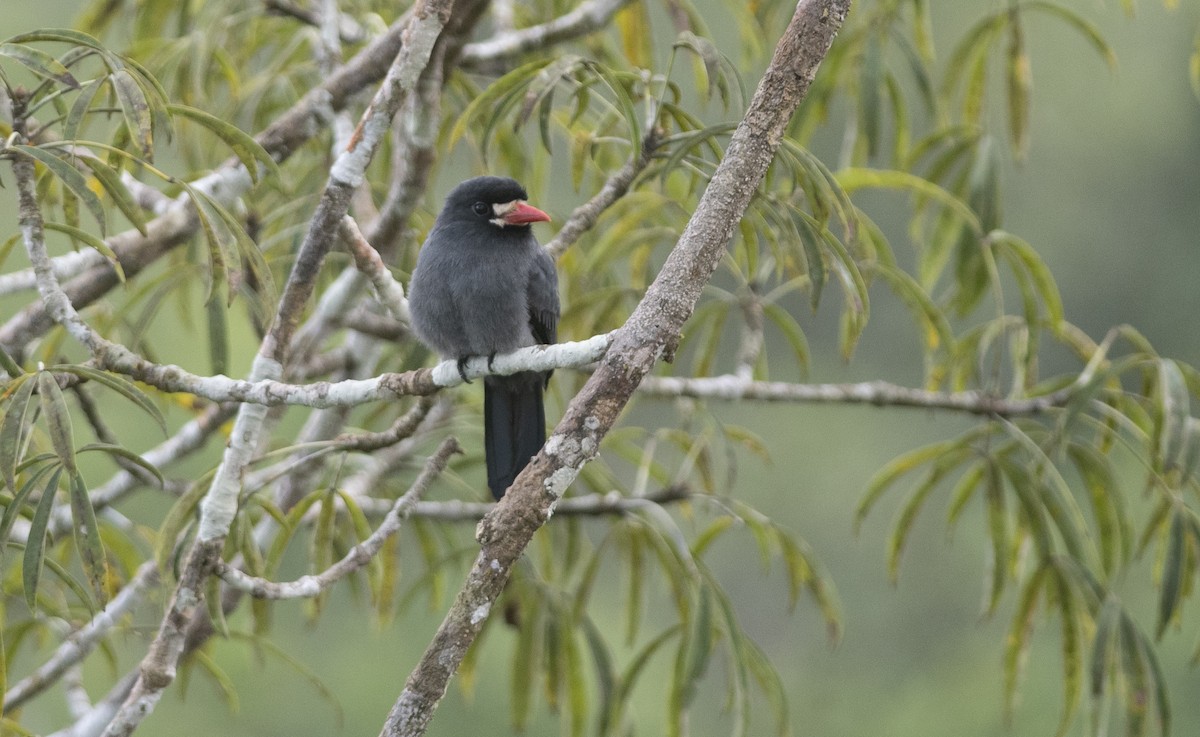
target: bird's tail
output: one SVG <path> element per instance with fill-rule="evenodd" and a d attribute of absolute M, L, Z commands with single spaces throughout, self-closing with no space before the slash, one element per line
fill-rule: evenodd
<path fill-rule="evenodd" d="M 546 374 L 538 372 L 525 372 L 507 376 L 489 376 L 485 378 L 484 394 L 485 450 L 488 485 L 495 499 L 499 500 L 515 478 L 544 444 L 546 435 L 543 395 Z"/>

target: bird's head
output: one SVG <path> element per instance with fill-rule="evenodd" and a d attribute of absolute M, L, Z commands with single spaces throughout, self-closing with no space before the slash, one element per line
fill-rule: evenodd
<path fill-rule="evenodd" d="M 535 222 L 549 221 L 550 217 L 543 211 L 526 203 L 527 193 L 519 183 L 509 177 L 481 176 L 464 181 L 453 189 L 448 196 L 440 218 L 454 222 L 472 222 L 487 223 L 500 228 L 513 227 L 526 227 Z"/>

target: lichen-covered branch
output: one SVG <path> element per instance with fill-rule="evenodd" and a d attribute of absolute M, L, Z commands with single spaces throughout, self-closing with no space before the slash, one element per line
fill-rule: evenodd
<path fill-rule="evenodd" d="M 546 23 L 516 30 L 502 32 L 490 39 L 466 45 L 463 49 L 461 61 L 464 66 L 477 66 L 507 62 L 521 54 L 585 35 L 604 27 L 618 10 L 628 4 L 632 0 L 587 0 L 571 11 Z"/>
<path fill-rule="evenodd" d="M 842 384 L 808 384 L 749 380 L 737 375 L 726 375 L 714 377 L 680 377 L 658 376 L 646 377 L 639 388 L 639 393 L 667 397 L 688 397 L 724 400 L 746 400 L 776 402 L 864 404 L 950 410 L 972 414 L 1008 417 L 1035 415 L 1065 404 L 1080 385 L 1077 381 L 1066 389 L 1043 396 L 1023 398 L 1005 398 L 977 391 L 957 392 L 939 392 L 910 388 L 882 381 Z"/>
<path fill-rule="evenodd" d="M 661 506 L 689 500 L 697 495 L 684 486 L 674 485 L 644 496 L 631 496 L 615 491 L 568 497 L 559 502 L 554 511 L 555 516 L 591 516 L 624 515 L 643 510 L 650 506 Z M 479 521 L 495 507 L 494 502 L 473 502 L 454 499 L 441 501 L 417 501 L 408 512 L 409 517 L 451 522 Z M 364 513 L 372 516 L 387 513 L 391 504 L 388 500 L 373 498 L 363 498 L 357 501 Z"/>
<path fill-rule="evenodd" d="M 369 280 L 380 302 L 394 317 L 407 323 L 409 322 L 408 304 L 403 287 L 391 274 L 377 250 L 373 248 L 361 231 L 353 218 L 346 216 L 341 223 L 340 233 L 355 261 L 356 268 Z"/>

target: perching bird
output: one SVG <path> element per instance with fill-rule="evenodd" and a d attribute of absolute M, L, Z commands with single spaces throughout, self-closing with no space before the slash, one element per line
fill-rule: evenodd
<path fill-rule="evenodd" d="M 509 178 L 486 176 L 466 180 L 452 190 L 422 248 L 409 287 L 409 303 L 413 329 L 423 343 L 447 359 L 457 359 L 460 374 L 470 356 L 493 357 L 529 345 L 555 343 L 560 309 L 554 262 L 533 236 L 531 223 L 551 220 L 546 213 L 525 203 L 528 194 L 520 184 Z M 508 376 L 484 377 L 484 435 L 488 486 L 497 501 L 545 442 L 543 394 L 550 372 L 523 372 Z"/>

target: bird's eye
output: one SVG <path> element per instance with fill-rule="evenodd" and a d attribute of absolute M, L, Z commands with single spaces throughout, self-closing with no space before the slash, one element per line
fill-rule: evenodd
<path fill-rule="evenodd" d="M 475 214 L 481 216 L 486 215 L 491 213 L 492 209 L 487 203 L 481 202 L 476 202 L 472 208 Z"/>

